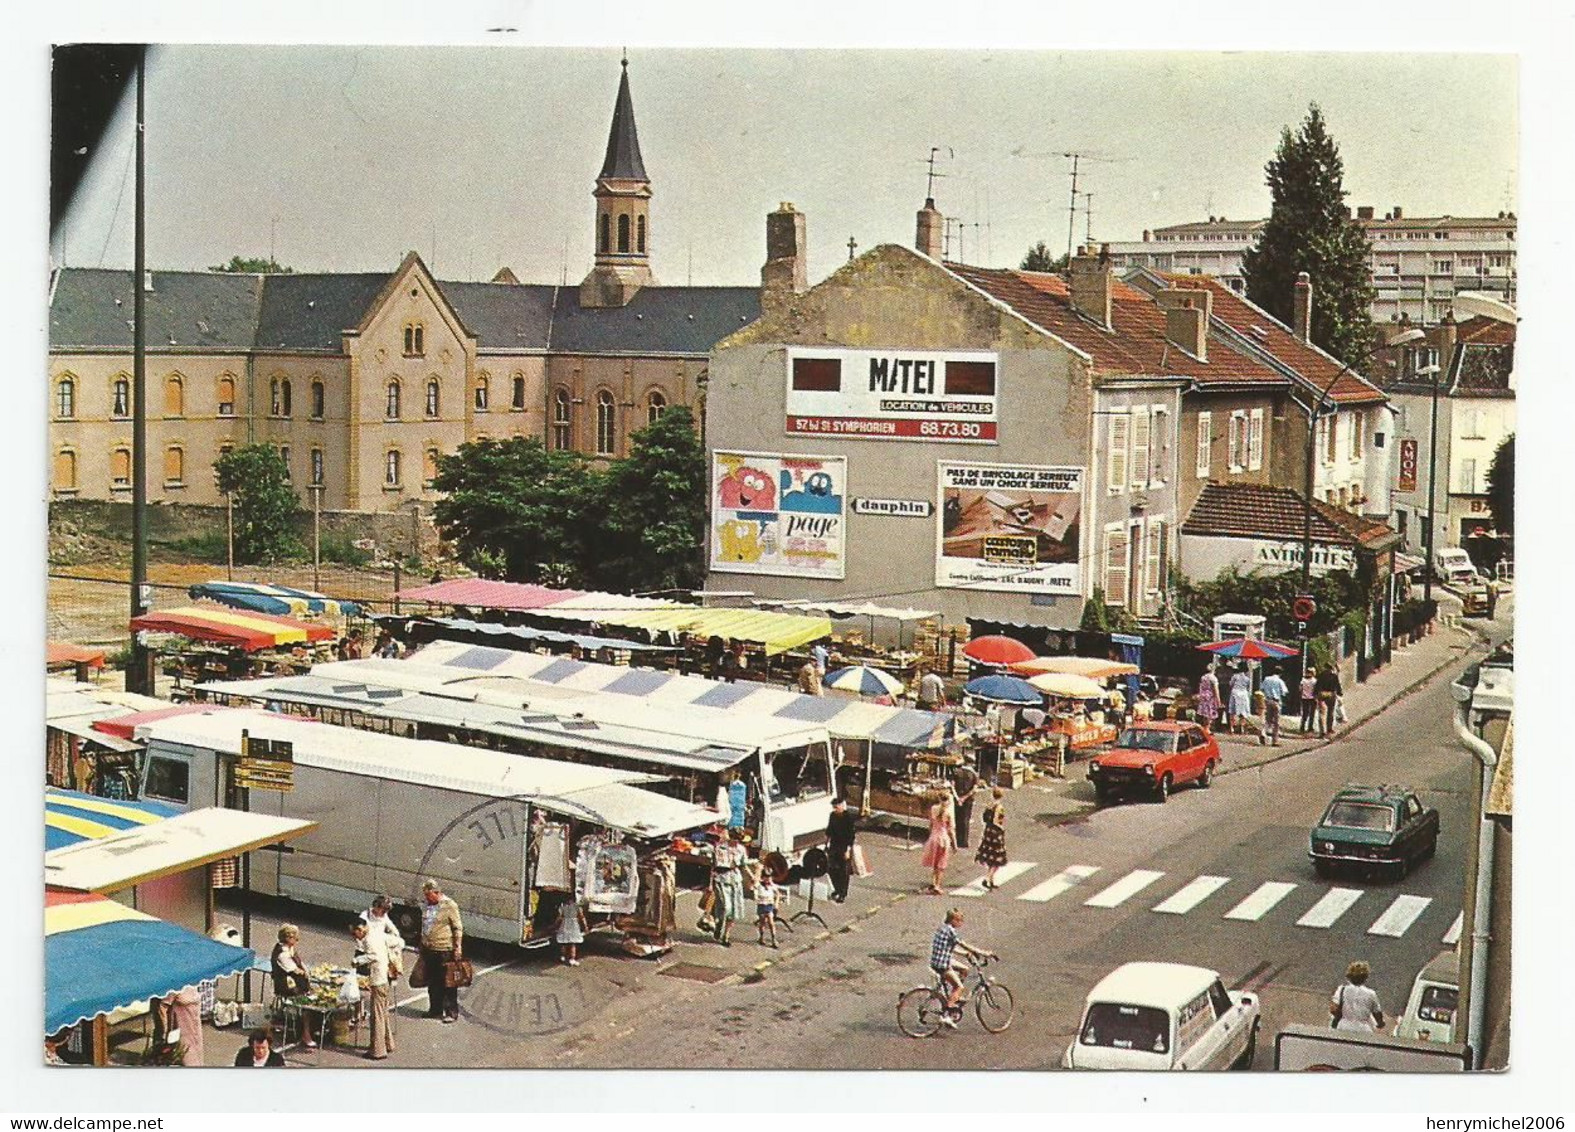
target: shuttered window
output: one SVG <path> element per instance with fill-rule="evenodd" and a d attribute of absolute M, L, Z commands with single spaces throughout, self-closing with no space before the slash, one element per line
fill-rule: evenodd
<path fill-rule="evenodd" d="M 1109 417 L 1107 460 L 1107 479 L 1108 489 L 1112 494 L 1123 492 L 1127 484 L 1129 466 L 1130 418 L 1124 414 Z"/>
<path fill-rule="evenodd" d="M 1152 410 L 1151 437 L 1151 468 L 1149 479 L 1152 484 L 1161 485 L 1168 481 L 1172 442 L 1168 418 L 1169 416 L 1167 407 L 1155 405 Z"/>
<path fill-rule="evenodd" d="M 1198 429 L 1195 468 L 1197 477 L 1206 479 L 1210 476 L 1211 466 L 1212 434 L 1212 415 L 1208 412 L 1201 412 L 1198 416 Z"/>
<path fill-rule="evenodd" d="M 1150 519 L 1147 532 L 1146 575 L 1146 593 L 1150 596 L 1163 595 L 1167 588 L 1166 527 L 1163 519 Z"/>
<path fill-rule="evenodd" d="M 1228 422 L 1228 467 L 1231 472 L 1239 472 L 1244 470 L 1246 458 L 1246 440 L 1247 420 L 1244 412 L 1239 410 L 1232 412 Z"/>
<path fill-rule="evenodd" d="M 1119 524 L 1105 528 L 1105 601 L 1107 605 L 1125 606 L 1128 577 L 1127 563 L 1128 541 L 1125 527 Z"/>
<path fill-rule="evenodd" d="M 1257 408 L 1252 410 L 1250 415 L 1247 448 L 1247 465 L 1250 470 L 1261 470 L 1263 463 L 1263 441 L 1264 419 L 1263 409 Z"/>
<path fill-rule="evenodd" d="M 1151 422 L 1147 410 L 1135 410 L 1132 416 L 1132 426 L 1131 483 L 1134 488 L 1147 488 L 1151 463 Z"/>

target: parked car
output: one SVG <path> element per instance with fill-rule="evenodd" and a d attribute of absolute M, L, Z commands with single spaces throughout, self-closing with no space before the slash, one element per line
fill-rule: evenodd
<path fill-rule="evenodd" d="M 1343 867 L 1387 876 L 1397 880 L 1405 876 L 1413 864 L 1431 857 L 1435 852 L 1440 829 L 1438 810 L 1423 805 L 1414 791 L 1401 785 L 1374 786 L 1352 785 L 1338 790 L 1309 836 L 1308 854 L 1319 877 L 1328 877 Z"/>
<path fill-rule="evenodd" d="M 1445 1044 L 1454 1041 L 1455 1026 L 1459 995 L 1459 956 L 1455 950 L 1438 953 L 1417 975 L 1405 1007 L 1397 1022 L 1394 1033 L 1396 1037 Z"/>
<path fill-rule="evenodd" d="M 1492 617 L 1496 611 L 1496 595 L 1494 591 L 1496 583 L 1477 575 L 1468 583 L 1464 584 L 1461 591 L 1462 615 L 1468 617 Z"/>
<path fill-rule="evenodd" d="M 1113 748 L 1091 759 L 1087 772 L 1100 805 L 1134 793 L 1146 794 L 1163 803 L 1176 786 L 1190 781 L 1205 789 L 1211 784 L 1220 760 L 1217 740 L 1196 723 L 1172 721 L 1136 722 L 1123 730 Z"/>
<path fill-rule="evenodd" d="M 1437 578 L 1447 584 L 1455 585 L 1471 583 L 1477 576 L 1477 571 L 1469 556 L 1463 549 L 1456 547 L 1438 548 L 1434 554 L 1433 570 Z"/>
<path fill-rule="evenodd" d="M 1062 1068 L 1112 1070 L 1213 1070 L 1251 1067 L 1260 1021 L 1260 1005 L 1256 994 L 1226 990 L 1218 973 L 1202 967 L 1162 962 L 1130 962 L 1107 975 L 1088 993 L 1078 1032 L 1063 1056 Z"/>

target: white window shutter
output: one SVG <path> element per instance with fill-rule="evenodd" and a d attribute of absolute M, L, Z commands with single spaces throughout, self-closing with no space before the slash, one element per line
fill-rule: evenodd
<path fill-rule="evenodd" d="M 1233 411 L 1228 421 L 1228 466 L 1230 471 L 1235 472 L 1241 471 L 1245 465 L 1245 417 L 1241 411 Z"/>
<path fill-rule="evenodd" d="M 1152 410 L 1151 438 L 1152 468 L 1149 478 L 1151 483 L 1162 485 L 1168 480 L 1168 470 L 1171 451 L 1171 435 L 1169 430 L 1168 407 L 1156 405 Z"/>
<path fill-rule="evenodd" d="M 1112 493 L 1123 492 L 1126 488 L 1129 467 L 1130 419 L 1126 414 L 1110 416 L 1108 429 L 1107 476 L 1108 490 Z"/>
<path fill-rule="evenodd" d="M 1151 421 L 1147 410 L 1135 410 L 1132 415 L 1131 480 L 1133 488 L 1147 488 L 1151 464 Z"/>
<path fill-rule="evenodd" d="M 1212 414 L 1208 412 L 1199 412 L 1198 420 L 1197 448 L 1195 466 L 1196 475 L 1200 478 L 1208 479 L 1211 468 L 1212 430 Z"/>
<path fill-rule="evenodd" d="M 1263 433 L 1264 417 L 1262 408 L 1256 408 L 1251 411 L 1247 449 L 1247 461 L 1249 470 L 1260 470 L 1263 462 Z"/>
<path fill-rule="evenodd" d="M 1117 525 L 1106 529 L 1105 601 L 1107 605 L 1125 606 L 1127 583 L 1127 541 L 1124 527 Z"/>
<path fill-rule="evenodd" d="M 1164 536 L 1165 524 L 1163 519 L 1150 519 L 1147 533 L 1146 578 L 1145 592 L 1150 596 L 1156 596 L 1163 591 L 1163 577 L 1165 550 Z"/>

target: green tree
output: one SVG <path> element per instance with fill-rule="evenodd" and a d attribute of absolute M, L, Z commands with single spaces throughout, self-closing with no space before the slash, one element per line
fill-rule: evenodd
<path fill-rule="evenodd" d="M 1296 134 L 1284 127 L 1275 157 L 1265 166 L 1266 182 L 1272 193 L 1271 212 L 1258 245 L 1243 255 L 1243 270 L 1249 299 L 1288 325 L 1293 325 L 1294 284 L 1300 271 L 1308 272 L 1313 286 L 1313 310 L 1311 340 L 1342 361 L 1358 366 L 1376 338 L 1370 315 L 1373 293 L 1368 266 L 1371 247 L 1361 227 L 1348 217 L 1343 186 L 1343 164 L 1337 144 L 1328 133 L 1319 107 L 1314 103 Z"/>
<path fill-rule="evenodd" d="M 1176 578 L 1178 606 L 1204 624 L 1211 625 L 1214 616 L 1224 613 L 1249 613 L 1265 615 L 1269 636 L 1283 640 L 1292 638 L 1297 630 L 1292 608 L 1296 595 L 1302 591 L 1300 570 L 1292 570 L 1270 575 L 1243 574 L 1232 566 L 1209 581 L 1194 581 L 1182 575 Z M 1370 569 L 1359 563 L 1357 572 L 1333 571 L 1311 580 L 1311 591 L 1318 609 L 1308 628 L 1311 635 L 1325 634 L 1341 624 L 1347 614 L 1366 610 Z"/>
<path fill-rule="evenodd" d="M 1050 251 L 1045 242 L 1041 240 L 1028 250 L 1020 264 L 1020 270 L 1051 273 L 1065 271 L 1069 259 L 1064 253 L 1058 256 Z"/>
<path fill-rule="evenodd" d="M 697 588 L 703 581 L 702 549 L 706 536 L 705 503 L 707 482 L 704 453 L 690 408 L 678 405 L 667 410 L 659 419 L 633 435 L 630 457 L 612 464 L 601 478 L 601 520 L 595 541 L 595 576 L 599 584 L 614 590 L 645 591 Z"/>
<path fill-rule="evenodd" d="M 249 258 L 235 255 L 227 264 L 212 266 L 208 270 L 217 273 L 232 273 L 293 274 L 293 268 L 280 264 L 270 256 L 266 258 L 255 257 Z"/>
<path fill-rule="evenodd" d="M 456 454 L 441 458 L 433 487 L 443 494 L 433 512 L 444 537 L 454 544 L 460 560 L 483 576 L 570 586 L 588 580 L 593 540 L 586 534 L 598 527 L 603 494 L 599 474 L 577 453 L 546 450 L 539 439 L 484 440 L 463 445 Z"/>
<path fill-rule="evenodd" d="M 1501 536 L 1512 536 L 1514 532 L 1514 491 L 1515 469 L 1514 459 L 1515 437 L 1512 433 L 1498 447 L 1486 475 L 1489 508 L 1493 518 L 1495 527 Z"/>
<path fill-rule="evenodd" d="M 299 508 L 299 500 L 289 482 L 287 464 L 278 449 L 264 444 L 254 444 L 238 448 L 221 456 L 213 465 L 218 489 L 231 497 L 233 508 L 235 555 L 238 561 L 265 564 L 302 556 L 306 550 L 294 534 L 293 519 Z"/>

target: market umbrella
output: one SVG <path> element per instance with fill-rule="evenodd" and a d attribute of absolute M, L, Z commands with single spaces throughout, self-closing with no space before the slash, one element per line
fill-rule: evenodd
<path fill-rule="evenodd" d="M 1008 666 L 1013 673 L 1029 676 L 1048 673 L 1070 674 L 1097 680 L 1138 673 L 1140 669 L 1137 665 L 1103 658 L 1072 656 L 1054 656 L 1050 657 L 1038 657 Z"/>
<path fill-rule="evenodd" d="M 905 688 L 900 680 L 877 668 L 861 665 L 841 669 L 827 676 L 824 682 L 825 687 L 839 690 L 856 692 L 861 695 L 896 695 Z"/>
<path fill-rule="evenodd" d="M 1026 682 L 1033 688 L 1048 695 L 1077 699 L 1092 699 L 1103 698 L 1106 694 L 1104 689 L 1092 679 L 1077 674 L 1052 672 L 1038 675 Z"/>
<path fill-rule="evenodd" d="M 1029 682 L 1016 677 L 1002 674 L 992 674 L 971 680 L 964 687 L 964 693 L 977 699 L 1007 704 L 1036 706 L 1042 702 L 1043 696 Z"/>
<path fill-rule="evenodd" d="M 1032 650 L 1017 640 L 1002 635 L 991 635 L 973 639 L 962 649 L 963 655 L 980 664 L 998 666 L 1005 666 L 1032 659 L 1035 655 Z"/>
<path fill-rule="evenodd" d="M 1214 642 L 1207 642 L 1197 646 L 1197 650 L 1210 652 L 1218 656 L 1254 660 L 1291 658 L 1299 655 L 1298 650 L 1269 641 L 1243 637 L 1237 637 Z"/>

